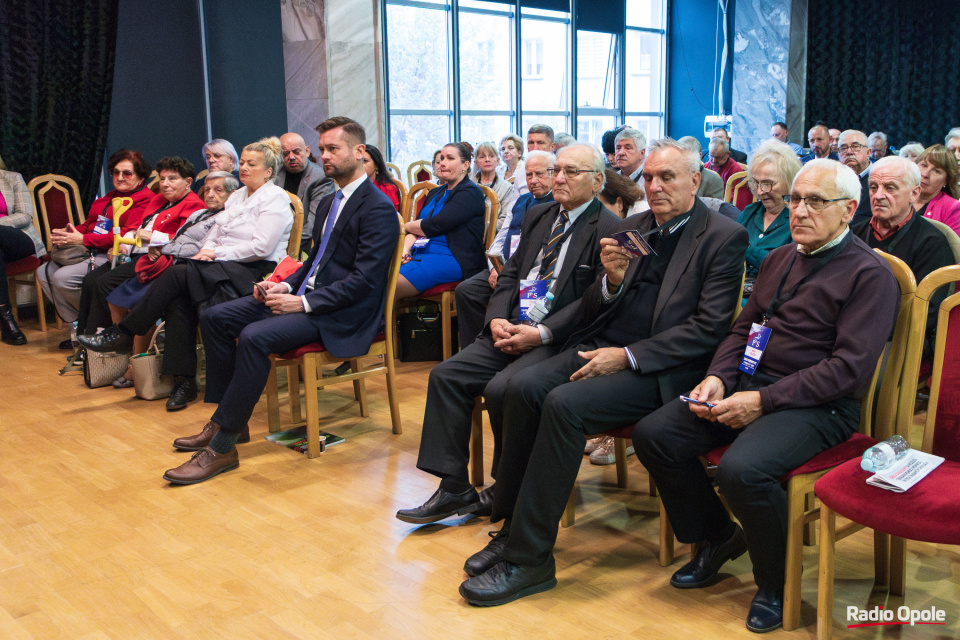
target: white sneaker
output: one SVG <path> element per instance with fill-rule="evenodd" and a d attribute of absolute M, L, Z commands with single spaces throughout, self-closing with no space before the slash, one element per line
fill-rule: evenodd
<path fill-rule="evenodd" d="M 593 453 L 601 443 L 605 440 L 605 436 L 601 436 L 586 440 L 586 442 L 584 450 L 584 454 L 588 455 Z"/>
<path fill-rule="evenodd" d="M 609 465 L 615 463 L 615 454 L 614 450 L 615 444 L 615 439 L 611 436 L 607 436 L 589 456 L 590 464 L 599 465 Z M 628 445 L 626 452 L 627 455 L 632 455 L 634 451 L 633 445 Z"/>

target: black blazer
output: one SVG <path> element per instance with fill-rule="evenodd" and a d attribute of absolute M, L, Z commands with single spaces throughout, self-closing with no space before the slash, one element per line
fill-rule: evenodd
<path fill-rule="evenodd" d="M 484 235 L 486 212 L 483 191 L 466 176 L 449 194 L 441 209 L 432 218 L 421 220 L 421 228 L 426 238 L 444 235 L 451 252 L 461 268 L 464 281 L 486 268 L 484 253 Z M 446 190 L 446 186 L 440 186 L 431 190 L 425 198 L 424 206 L 436 199 Z"/>
<path fill-rule="evenodd" d="M 642 374 L 657 374 L 662 402 L 687 393 L 703 379 L 715 350 L 729 329 L 735 307 L 740 304 L 739 292 L 749 238 L 744 227 L 709 209 L 698 198 L 665 274 L 653 313 L 650 337 L 625 346 L 633 355 Z M 623 295 L 608 304 L 603 304 L 600 278 L 585 293 L 582 302 L 583 325 L 567 340 L 566 349 L 599 335 L 609 322 L 628 322 L 636 310 L 622 307 Z M 653 212 L 647 211 L 624 219 L 614 232 L 631 229 L 648 231 L 657 225 Z M 628 288 L 638 271 L 639 258 L 629 264 L 622 287 Z"/>
<path fill-rule="evenodd" d="M 318 266 L 314 289 L 305 295 L 312 312 L 307 315 L 317 323 L 323 345 L 337 358 L 355 357 L 366 353 L 383 324 L 383 312 L 390 261 L 399 233 L 399 219 L 391 201 L 368 179 L 363 181 L 347 201 L 338 217 Z M 318 207 L 314 247 L 304 264 L 284 281 L 295 293 L 304 280 L 318 250 L 321 232 L 334 197 L 332 193 L 322 199 Z"/>
<path fill-rule="evenodd" d="M 603 270 L 599 260 L 600 250 L 599 240 L 610 235 L 620 219 L 604 207 L 595 197 L 592 202 L 576 221 L 574 232 L 567 241 L 569 243 L 554 291 L 555 297 L 549 320 L 580 298 Z M 532 207 L 525 213 L 522 225 L 521 238 L 517 249 L 504 266 L 488 304 L 485 320 L 485 331 L 489 333 L 489 323 L 496 318 L 503 318 L 515 323 L 519 318 L 519 300 L 520 280 L 524 279 L 531 270 L 555 223 L 560 209 L 560 204 L 553 202 Z M 554 335 L 555 342 L 559 339 Z"/>

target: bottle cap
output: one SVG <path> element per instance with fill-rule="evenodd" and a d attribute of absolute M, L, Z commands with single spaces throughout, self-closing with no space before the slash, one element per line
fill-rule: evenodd
<path fill-rule="evenodd" d="M 864 457 L 861 461 L 861 468 L 866 471 L 871 472 L 875 472 L 875 467 L 874 462 L 871 458 Z"/>

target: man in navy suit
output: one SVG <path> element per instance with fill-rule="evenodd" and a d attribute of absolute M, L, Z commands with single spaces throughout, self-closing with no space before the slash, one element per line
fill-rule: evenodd
<path fill-rule="evenodd" d="M 365 129 L 347 117 L 333 117 L 319 125 L 319 152 L 325 174 L 337 183 L 337 192 L 324 198 L 318 208 L 314 248 L 301 268 L 282 282 L 257 284 L 252 295 L 212 307 L 201 315 L 201 330 L 207 358 L 206 402 L 220 405 L 199 434 L 174 441 L 177 448 L 198 451 L 188 462 L 166 472 L 163 478 L 174 484 L 194 484 L 240 466 L 236 445 L 265 386 L 270 369 L 269 354 L 282 353 L 313 342 L 320 342 L 336 357 L 346 359 L 364 354 L 381 328 L 389 265 L 399 229 L 397 215 L 389 199 L 367 179 L 363 166 Z"/>

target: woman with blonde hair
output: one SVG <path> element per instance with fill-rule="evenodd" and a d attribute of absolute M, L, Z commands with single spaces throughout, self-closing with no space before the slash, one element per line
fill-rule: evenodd
<path fill-rule="evenodd" d="M 500 177 L 505 180 L 515 184 L 518 178 L 522 185 L 525 178 L 524 164 L 523 160 L 524 146 L 522 139 L 514 134 L 508 134 L 501 139 L 500 144 L 500 157 L 503 163 L 497 167 L 497 172 Z"/>
<path fill-rule="evenodd" d="M 960 235 L 960 185 L 958 185 L 958 163 L 954 155 L 944 145 L 936 144 L 923 151 L 916 160 L 921 175 L 920 192 L 913 206 L 924 217 L 944 223 Z"/>
<path fill-rule="evenodd" d="M 492 142 L 482 142 L 476 148 L 474 161 L 476 168 L 474 180 L 477 184 L 492 189 L 497 196 L 499 204 L 499 212 L 496 229 L 499 232 L 507 213 L 512 207 L 516 192 L 514 186 L 497 174 L 500 158 L 496 148 Z"/>

